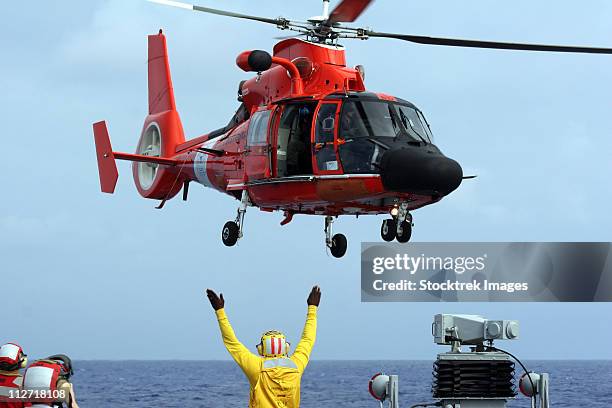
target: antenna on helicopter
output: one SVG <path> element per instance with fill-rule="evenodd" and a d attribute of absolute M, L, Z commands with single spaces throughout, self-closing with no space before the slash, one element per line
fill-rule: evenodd
<path fill-rule="evenodd" d="M 154 3 L 213 14 L 256 21 L 276 25 L 278 29 L 295 31 L 305 35 L 307 41 L 318 43 L 336 43 L 339 38 L 356 39 L 366 40 L 373 37 L 397 39 L 418 44 L 487 49 L 532 51 L 574 53 L 612 54 L 612 48 L 573 46 L 536 44 L 501 42 L 434 37 L 373 31 L 365 28 L 356 28 L 343 25 L 343 23 L 353 23 L 374 0 L 343 0 L 330 12 L 330 0 L 323 0 L 323 8 L 321 16 L 312 17 L 305 22 L 290 20 L 283 17 L 271 18 L 261 17 L 209 8 L 172 0 L 147 0 Z"/>

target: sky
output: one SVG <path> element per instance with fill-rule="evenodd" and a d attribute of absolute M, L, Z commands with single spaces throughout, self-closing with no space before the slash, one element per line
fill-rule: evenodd
<path fill-rule="evenodd" d="M 21 342 L 31 358 L 62 352 L 76 359 L 227 359 L 212 311 L 203 293 L 208 286 L 225 294 L 227 312 L 239 338 L 253 350 L 263 330 L 281 329 L 296 343 L 305 318 L 307 293 L 317 283 L 323 291 L 314 359 L 431 359 L 445 349 L 434 345 L 429 331 L 435 313 L 468 313 L 521 321 L 521 340 L 501 345 L 525 359 L 611 359 L 610 304 L 551 304 L 417 303 L 360 304 L 359 249 L 361 241 L 378 241 L 381 217 L 341 218 L 334 227 L 349 237 L 349 253 L 339 261 L 325 252 L 322 217 L 296 216 L 292 223 L 281 228 L 282 214 L 247 210 L 244 238 L 233 249 L 222 246 L 220 227 L 235 216 L 236 200 L 193 184 L 188 203 L 172 199 L 161 212 L 135 192 L 129 163 L 119 162 L 120 179 L 114 196 L 100 194 L 91 124 L 106 119 L 115 151 L 134 151 L 147 110 L 146 69 L 146 35 L 165 29 L 177 105 L 188 138 L 225 125 L 237 107 L 235 96 L 239 81 L 250 77 L 235 66 L 235 56 L 247 49 L 272 49 L 275 36 L 284 35 L 271 26 L 164 7 L 139 0 L 103 1 L 12 2 L 3 6 L 0 67 L 1 113 L 0 287 L 3 294 L 0 340 Z M 365 65 L 367 89 L 393 94 L 413 102 L 425 112 L 441 151 L 462 163 L 465 173 L 478 175 L 441 202 L 414 212 L 414 241 L 611 241 L 612 224 L 610 175 L 612 171 L 612 56 L 570 55 L 460 49 L 416 45 L 392 40 L 347 41 L 347 63 Z M 477 39 L 612 47 L 612 3 L 606 0 L 493 2 L 485 0 L 378 1 L 360 17 L 358 24 L 380 31 Z M 202 0 L 201 5 L 272 17 L 303 19 L 320 14 L 320 2 Z M 373 340 L 382 338 L 385 346 L 372 348 Z"/>

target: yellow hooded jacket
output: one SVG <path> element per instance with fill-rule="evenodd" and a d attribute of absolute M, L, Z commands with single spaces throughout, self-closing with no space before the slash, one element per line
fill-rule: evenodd
<path fill-rule="evenodd" d="M 224 344 L 229 352 L 248 378 L 250 385 L 250 391 L 249 408 L 298 408 L 300 404 L 300 383 L 302 374 L 308 363 L 310 355 L 316 339 L 317 307 L 310 305 L 308 309 L 307 317 L 300 342 L 291 357 L 274 357 L 268 358 L 259 356 L 252 353 L 238 340 L 223 309 L 218 309 L 216 313 Z"/>

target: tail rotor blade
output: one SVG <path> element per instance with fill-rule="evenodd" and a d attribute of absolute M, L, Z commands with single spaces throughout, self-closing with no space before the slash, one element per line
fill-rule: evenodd
<path fill-rule="evenodd" d="M 344 0 L 331 12 L 327 21 L 329 25 L 340 22 L 354 22 L 365 10 L 374 0 Z"/>

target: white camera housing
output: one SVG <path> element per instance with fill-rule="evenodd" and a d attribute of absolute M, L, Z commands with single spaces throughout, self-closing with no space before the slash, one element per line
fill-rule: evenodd
<path fill-rule="evenodd" d="M 466 345 L 482 345 L 485 341 L 502 340 L 514 340 L 519 338 L 519 323 L 515 320 L 490 320 L 478 315 L 435 314 L 432 329 L 432 334 L 434 338 L 434 342 L 441 345 L 450 345 L 456 342 Z"/>

